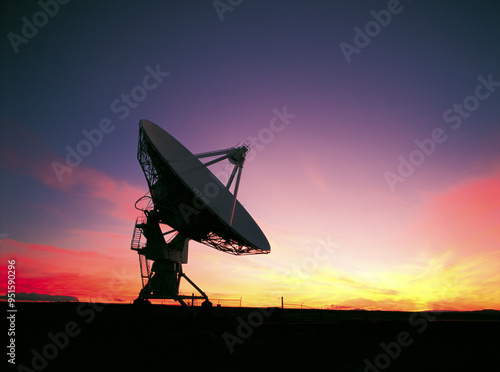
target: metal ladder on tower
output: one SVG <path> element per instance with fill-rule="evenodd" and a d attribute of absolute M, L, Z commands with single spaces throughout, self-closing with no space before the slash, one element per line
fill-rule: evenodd
<path fill-rule="evenodd" d="M 138 252 L 141 272 L 141 277 L 143 289 L 147 283 L 149 279 L 150 272 L 150 268 L 144 255 L 141 251 L 144 247 L 141 243 L 142 232 L 141 227 L 146 223 L 146 219 L 144 215 L 140 215 L 142 216 L 137 217 L 133 234 L 131 242 L 131 250 L 134 250 Z"/>

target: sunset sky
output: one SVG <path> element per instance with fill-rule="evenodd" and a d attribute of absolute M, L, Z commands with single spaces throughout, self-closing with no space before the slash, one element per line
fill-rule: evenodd
<path fill-rule="evenodd" d="M 269 255 L 235 257 L 191 241 L 186 273 L 216 303 L 250 306 L 279 306 L 283 295 L 286 306 L 396 310 L 461 310 L 500 309 L 500 31 L 500 3 L 496 1 L 264 1 L 205 1 L 85 2 L 44 0 L 37 2 L 2 1 L 1 13 L 0 256 L 0 296 L 6 293 L 7 259 L 16 259 L 16 292 L 72 296 L 82 301 L 129 302 L 137 297 L 141 286 L 137 254 L 129 248 L 136 216 L 135 201 L 147 192 L 147 184 L 136 157 L 139 123 L 142 117 L 160 125 L 193 153 L 227 148 L 249 140 L 253 148 L 245 164 L 238 198 L 265 233 L 272 247 Z M 192 294 L 192 288 L 183 285 L 182 292 Z"/>

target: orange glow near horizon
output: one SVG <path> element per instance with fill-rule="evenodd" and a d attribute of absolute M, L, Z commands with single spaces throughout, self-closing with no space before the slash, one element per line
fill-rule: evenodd
<path fill-rule="evenodd" d="M 239 306 L 240 296 L 243 306 L 257 307 L 266 306 L 280 306 L 280 299 L 283 295 L 286 307 L 301 307 L 379 310 L 418 311 L 433 310 L 465 310 L 500 309 L 499 299 L 500 275 L 497 269 L 500 263 L 500 253 L 496 252 L 480 255 L 458 258 L 450 251 L 439 256 L 423 255 L 415 262 L 390 271 L 373 268 L 365 268 L 360 272 L 342 272 L 335 270 L 331 262 L 304 261 L 304 266 L 295 266 L 281 273 L 271 268 L 269 262 L 260 267 L 258 262 L 272 256 L 246 257 L 247 262 L 223 268 L 238 259 L 199 245 L 192 248 L 197 257 L 190 265 L 186 265 L 185 271 L 209 296 L 215 304 L 220 302 L 225 306 Z M 75 252 L 50 246 L 28 245 L 5 239 L 2 243 L 2 260 L 16 258 L 17 292 L 75 296 L 81 301 L 129 303 L 136 298 L 140 289 L 138 260 L 134 251 L 121 259 L 121 265 L 115 265 L 119 258 L 93 251 Z M 181 290 L 188 295 L 195 291 L 184 282 Z M 6 255 L 6 249 L 14 252 Z M 127 241 L 128 236 L 120 240 Z"/>
<path fill-rule="evenodd" d="M 254 220 L 270 242 L 271 253 L 236 257 L 191 240 L 188 261 L 181 269 L 216 305 L 254 307 L 281 307 L 297 308 L 419 311 L 500 309 L 500 50 L 498 46 L 500 1 L 457 1 L 453 3 L 414 1 L 308 1 L 193 1 L 115 2 L 77 2 L 57 11 L 64 1 L 3 1 L 2 102 L 0 117 L 0 302 L 7 292 L 7 259 L 16 259 L 16 292 L 33 293 L 33 299 L 67 295 L 86 302 L 129 303 L 137 298 L 143 286 L 137 250 L 130 250 L 136 219 L 145 215 L 142 209 L 158 209 L 161 221 L 168 221 L 185 236 L 203 240 L 218 220 L 217 235 L 240 236 L 259 249 L 268 248 L 250 219 Z M 180 290 L 185 297 L 198 292 L 183 279 Z M 229 204 L 235 194 L 250 217 Z M 230 149 L 248 146 L 244 162 Z M 212 175 L 230 186 L 227 192 L 214 186 Z M 147 234 L 153 246 L 162 235 Z M 195 209 L 185 208 L 180 201 L 190 200 Z M 233 174 L 235 163 L 244 167 Z M 155 206 L 148 193 L 155 194 Z"/>
<path fill-rule="evenodd" d="M 269 255 L 234 257 L 193 242 L 190 246 L 189 263 L 184 266 L 185 273 L 216 302 L 228 306 L 239 306 L 240 298 L 243 306 L 280 306 L 282 296 L 286 307 L 301 307 L 379 310 L 463 310 L 500 309 L 500 253 L 497 248 L 500 237 L 500 172 L 480 178 L 465 179 L 443 190 L 419 195 L 420 199 L 412 205 L 394 194 L 385 194 L 375 189 L 354 192 L 349 183 L 337 182 L 308 163 L 303 163 L 304 175 L 289 191 L 281 189 L 279 185 L 263 185 L 252 180 L 241 192 L 246 208 L 254 215 L 271 243 L 272 251 Z M 27 206 L 59 220 L 56 234 L 36 237 L 45 244 L 17 241 L 8 236 L 0 241 L 0 257 L 3 263 L 12 258 L 16 260 L 16 291 L 23 292 L 77 297 L 81 301 L 129 303 L 137 297 L 141 286 L 137 254 L 129 249 L 134 221 L 139 212 L 133 208 L 134 203 L 146 190 L 83 165 L 62 183 L 56 181 L 50 167 L 39 167 L 43 159 L 29 159 L 13 150 L 3 149 L 12 161 L 8 167 L 23 165 L 24 172 L 52 190 L 58 191 L 72 203 L 64 209 L 41 204 Z M 271 208 L 258 196 L 272 193 L 277 196 Z M 297 191 L 311 186 L 316 192 L 296 198 Z M 180 288 L 183 293 L 190 296 L 194 291 L 185 281 Z M 73 208 L 84 215 L 78 222 L 71 214 Z M 57 157 L 47 151 L 46 164 Z M 292 175 L 283 173 L 284 182 L 292 182 Z M 6 281 L 2 281 L 0 291 L 6 293 Z M 1 265 L 0 272 L 6 276 L 6 265 Z M 67 227 L 62 223 L 69 220 L 75 222 Z M 308 211 L 306 216 L 296 211 Z"/>

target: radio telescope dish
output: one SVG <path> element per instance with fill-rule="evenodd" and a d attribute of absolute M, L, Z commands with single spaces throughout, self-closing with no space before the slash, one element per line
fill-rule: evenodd
<path fill-rule="evenodd" d="M 200 292 L 202 298 L 208 302 L 208 298 L 182 271 L 182 263 L 187 263 L 188 249 L 188 240 L 194 240 L 221 251 L 237 255 L 270 253 L 269 242 L 257 224 L 237 199 L 237 195 L 246 153 L 250 150 L 246 145 L 194 155 L 172 136 L 154 123 L 143 119 L 139 124 L 138 159 L 147 181 L 150 195 L 137 200 L 136 207 L 144 212 L 136 221 L 131 248 L 139 253 L 143 287 L 137 300 L 144 300 L 148 298 L 168 298 L 176 300 L 184 304 L 183 299 L 194 297 L 178 295 L 180 280 L 183 277 Z M 226 159 L 234 166 L 226 186 L 208 169 L 208 166 Z M 146 198 L 150 201 L 146 207 L 141 208 L 137 205 Z M 169 232 L 162 232 L 160 225 L 169 226 Z M 217 157 L 203 164 L 200 159 Z M 229 191 L 236 176 L 236 181 L 233 192 Z"/>

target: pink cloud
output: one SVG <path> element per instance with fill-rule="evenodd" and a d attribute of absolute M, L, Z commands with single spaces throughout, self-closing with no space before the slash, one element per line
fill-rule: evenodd
<path fill-rule="evenodd" d="M 475 254 L 479 252 L 490 252 L 498 249 L 498 241 L 500 241 L 500 172 L 493 176 L 477 179 L 469 179 L 447 190 L 441 194 L 428 197 L 427 203 L 421 212 L 415 231 L 420 235 L 430 239 L 437 245 L 433 248 L 447 250 L 451 248 L 458 254 Z"/>
<path fill-rule="evenodd" d="M 27 244 L 8 239 L 3 239 L 1 248 L 0 259 L 4 262 L 15 259 L 16 283 L 16 292 L 29 292 L 75 296 L 85 300 L 89 298 L 108 301 L 108 297 L 126 298 L 130 299 L 137 295 L 140 285 L 137 274 L 138 270 L 136 258 L 132 255 L 122 257 L 94 251 L 78 252 L 49 245 Z M 7 268 L 4 264 L 0 269 L 1 275 L 5 277 Z M 1 283 L 0 291 L 6 291 L 6 283 Z"/>
<path fill-rule="evenodd" d="M 82 164 L 76 167 L 68 167 L 65 160 L 55 154 L 45 145 L 44 141 L 35 134 L 26 130 L 19 125 L 7 119 L 3 119 L 2 124 L 6 126 L 8 134 L 23 138 L 23 148 L 19 148 L 4 139 L 0 148 L 0 166 L 14 172 L 26 175 L 36 179 L 49 188 L 56 189 L 80 198 L 99 200 L 104 204 L 105 213 L 123 219 L 134 221 L 138 213 L 134 206 L 135 201 L 147 191 L 146 187 L 136 187 L 123 180 L 117 180 L 98 170 L 89 167 Z M 58 175 L 53 168 L 54 161 L 62 165 L 68 170 Z"/>

